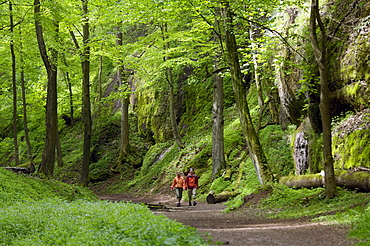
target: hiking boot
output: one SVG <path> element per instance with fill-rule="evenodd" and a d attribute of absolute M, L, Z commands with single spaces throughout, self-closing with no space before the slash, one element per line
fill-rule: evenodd
<path fill-rule="evenodd" d="M 196 206 L 197 202 L 195 200 L 193 203 L 193 206 Z"/>
<path fill-rule="evenodd" d="M 192 206 L 191 202 L 189 202 L 189 206 Z"/>
<path fill-rule="evenodd" d="M 181 204 L 179 203 L 177 203 L 177 207 L 181 207 Z"/>

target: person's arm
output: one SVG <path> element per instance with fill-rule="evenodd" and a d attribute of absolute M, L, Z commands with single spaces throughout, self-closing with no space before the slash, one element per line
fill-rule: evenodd
<path fill-rule="evenodd" d="M 176 184 L 176 179 L 175 177 L 172 183 L 171 188 L 172 190 L 175 186 Z"/>
<path fill-rule="evenodd" d="M 188 176 L 186 176 L 185 181 L 185 185 L 184 183 L 185 191 L 188 187 Z"/>

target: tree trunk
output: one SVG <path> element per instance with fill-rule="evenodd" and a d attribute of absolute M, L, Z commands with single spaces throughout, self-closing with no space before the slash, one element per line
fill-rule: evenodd
<path fill-rule="evenodd" d="M 61 167 L 63 167 L 64 163 L 63 164 L 62 153 L 61 149 L 60 136 L 58 131 L 57 136 L 56 150 L 57 154 L 58 166 Z"/>
<path fill-rule="evenodd" d="M 368 192 L 370 191 L 370 173 L 361 171 L 354 171 L 337 170 L 335 173 L 335 180 L 337 185 L 343 187 L 350 189 L 357 189 L 361 191 Z M 321 187 L 325 184 L 325 180 L 323 176 L 319 173 L 317 174 L 304 175 L 294 176 L 285 176 L 280 178 L 279 183 L 286 185 L 293 188 L 312 188 Z"/>
<path fill-rule="evenodd" d="M 129 143 L 129 115 L 128 111 L 129 105 L 129 88 L 128 82 L 124 83 L 123 81 L 124 79 L 128 80 L 128 76 L 124 76 L 124 70 L 122 64 L 117 65 L 119 66 L 117 73 L 117 77 L 120 90 L 124 91 L 121 101 L 121 141 L 120 152 L 118 160 L 118 164 L 121 164 L 124 157 L 128 155 Z M 116 43 L 119 47 L 123 45 L 122 37 L 122 33 L 118 32 L 117 36 Z"/>
<path fill-rule="evenodd" d="M 213 204 L 229 200 L 229 199 L 234 197 L 241 193 L 234 191 L 224 191 L 218 194 L 213 194 L 213 192 L 210 192 L 206 199 L 207 203 L 212 204 Z"/>
<path fill-rule="evenodd" d="M 16 60 L 14 48 L 14 41 L 12 37 L 10 44 L 10 47 L 12 63 L 12 79 L 13 99 L 13 130 L 14 150 L 14 155 L 15 165 L 18 166 L 19 164 L 19 149 L 17 135 L 17 93 L 16 72 Z M 13 5 L 11 1 L 9 1 L 10 25 L 10 30 L 12 34 L 14 33 L 14 29 L 13 28 L 14 24 L 13 17 Z"/>
<path fill-rule="evenodd" d="M 258 176 L 259 181 L 262 185 L 272 180 L 272 173 L 268 166 L 267 160 L 264 153 L 253 125 L 246 97 L 246 91 L 242 79 L 242 75 L 239 62 L 236 40 L 232 27 L 233 26 L 232 15 L 229 8 L 229 3 L 225 0 L 222 12 L 223 18 L 225 22 L 225 32 L 226 50 L 228 58 L 231 76 L 236 103 L 239 113 L 240 121 L 243 132 L 246 139 L 250 155 Z"/>
<path fill-rule="evenodd" d="M 83 90 L 83 113 L 82 117 L 84 125 L 84 133 L 83 154 L 83 158 L 81 174 L 81 185 L 87 187 L 88 183 L 89 170 L 90 158 L 91 134 L 92 123 L 91 120 L 90 95 L 90 82 L 89 78 L 90 74 L 90 59 L 89 36 L 89 32 L 88 9 L 88 0 L 82 0 L 83 24 L 83 45 L 82 62 L 83 84 L 82 82 Z"/>
<path fill-rule="evenodd" d="M 336 188 L 334 171 L 333 162 L 332 151 L 331 128 L 331 123 L 329 93 L 329 83 L 327 53 L 327 38 L 324 25 L 322 23 L 319 11 L 319 5 L 318 0 L 312 0 L 311 4 L 310 25 L 310 34 L 311 44 L 313 48 L 315 58 L 319 68 L 320 76 L 321 87 L 320 94 L 320 112 L 322 121 L 323 135 L 324 170 L 325 172 L 325 190 L 327 198 L 333 198 L 336 193 Z M 321 49 L 318 43 L 318 39 L 316 31 L 317 23 L 319 27 L 321 34 Z"/>
<path fill-rule="evenodd" d="M 252 43 L 252 57 L 254 69 L 254 75 L 257 92 L 258 99 L 258 103 L 260 108 L 260 110 L 262 110 L 264 106 L 263 95 L 262 91 L 262 87 L 258 70 L 260 68 L 258 68 L 257 49 L 257 45 L 255 44 L 255 40 L 254 27 L 252 23 L 249 29 L 250 37 L 250 39 Z"/>
<path fill-rule="evenodd" d="M 74 118 L 74 110 L 73 99 L 73 95 L 72 84 L 70 78 L 68 70 L 67 72 L 66 70 L 65 75 L 66 82 L 68 89 L 69 95 L 70 113 L 71 121 L 70 126 L 74 126 L 75 119 Z M 67 69 L 68 69 L 68 65 L 65 57 L 63 54 L 63 62 Z"/>
<path fill-rule="evenodd" d="M 99 59 L 99 64 L 98 81 L 98 96 L 97 101 L 100 102 L 103 96 L 102 85 L 103 81 L 102 83 L 103 69 L 103 56 L 100 56 Z"/>
<path fill-rule="evenodd" d="M 39 167 L 39 171 L 47 176 L 51 176 L 54 171 L 55 154 L 56 144 L 56 136 L 58 127 L 57 114 L 57 52 L 54 48 L 50 48 L 51 56 L 48 56 L 46 47 L 43 35 L 43 29 L 41 24 L 39 15 L 40 11 L 40 0 L 34 0 L 35 25 L 36 29 L 36 34 L 41 57 L 44 63 L 48 76 L 47 91 L 46 114 L 46 136 L 45 140 L 44 151 L 42 155 L 42 160 Z M 57 25 L 55 24 L 56 32 L 57 30 Z"/>
<path fill-rule="evenodd" d="M 178 129 L 176 116 L 175 109 L 174 88 L 174 81 L 173 77 L 172 68 L 168 67 L 167 66 L 166 72 L 166 76 L 169 86 L 169 102 L 170 100 L 169 107 L 170 117 L 173 134 L 175 140 L 179 148 L 182 148 L 182 142 L 180 134 Z M 164 40 L 165 42 L 165 49 L 169 51 L 169 42 L 166 42 L 167 37 L 166 32 L 167 34 L 167 26 L 165 23 L 162 27 L 163 42 Z M 165 61 L 169 59 L 170 58 L 166 56 L 165 55 L 164 60 Z"/>
<path fill-rule="evenodd" d="M 182 148 L 182 142 L 181 137 L 178 130 L 176 115 L 175 110 L 174 87 L 174 83 L 172 70 L 171 68 L 167 68 L 167 77 L 169 85 L 169 93 L 170 107 L 169 112 L 170 110 L 171 127 L 172 125 L 173 135 L 175 140 L 179 148 Z"/>
<path fill-rule="evenodd" d="M 25 137 L 27 148 L 27 152 L 28 158 L 31 162 L 32 158 L 32 150 L 29 135 L 28 123 L 27 110 L 26 94 L 25 83 L 23 59 L 22 54 L 21 56 L 21 62 L 22 66 L 20 78 L 21 85 L 22 91 L 22 95 L 23 115 L 23 124 L 25 133 Z"/>
<path fill-rule="evenodd" d="M 224 151 L 224 131 L 223 102 L 224 98 L 223 85 L 223 78 L 217 73 L 213 73 L 213 107 L 212 114 L 213 118 L 212 131 L 212 175 L 213 179 L 221 168 L 226 168 L 225 164 Z M 214 70 L 216 71 L 219 67 L 219 55 L 215 55 L 214 60 Z M 214 33 L 214 39 L 215 43 L 219 39 L 216 33 Z M 219 27 L 217 17 L 215 23 L 215 27 Z M 216 11 L 219 16 L 219 9 L 216 9 Z"/>

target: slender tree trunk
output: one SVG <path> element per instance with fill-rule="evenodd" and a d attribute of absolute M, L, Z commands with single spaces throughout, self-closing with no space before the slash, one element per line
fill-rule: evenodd
<path fill-rule="evenodd" d="M 249 29 L 250 39 L 252 43 L 252 57 L 254 69 L 254 75 L 258 99 L 259 108 L 260 114 L 258 122 L 257 127 L 256 129 L 260 129 L 263 115 L 263 112 L 265 108 L 263 97 L 262 83 L 261 82 L 259 74 L 259 67 L 257 55 L 257 46 L 255 42 L 255 30 L 253 24 L 251 24 Z"/>
<path fill-rule="evenodd" d="M 98 81 L 98 96 L 97 101 L 100 102 L 103 96 L 102 88 L 102 84 L 103 68 L 103 56 L 100 56 L 99 59 L 99 64 Z"/>
<path fill-rule="evenodd" d="M 214 179 L 221 168 L 226 168 L 225 158 L 224 153 L 224 129 L 223 102 L 224 98 L 223 83 L 223 79 L 218 73 L 214 73 L 213 78 L 213 107 L 212 114 L 213 118 L 212 131 L 212 176 Z M 219 59 L 219 55 L 215 55 L 214 60 L 214 70 L 218 70 Z M 219 8 L 215 9 L 216 14 L 215 23 L 215 27 L 219 26 L 218 22 L 218 18 L 220 14 Z M 220 41 L 218 35 L 214 32 L 214 42 Z"/>
<path fill-rule="evenodd" d="M 70 73 L 66 72 L 67 85 L 68 87 L 69 95 L 70 109 L 71 125 L 72 126 L 74 126 L 75 119 L 74 118 L 74 112 L 73 95 L 72 84 L 70 79 L 69 74 Z"/>
<path fill-rule="evenodd" d="M 19 149 L 17 135 L 17 93 L 16 72 L 16 60 L 14 48 L 14 41 L 12 37 L 10 44 L 10 47 L 12 63 L 12 78 L 13 98 L 13 130 L 14 150 L 14 155 L 15 165 L 18 166 L 19 164 Z M 14 34 L 14 30 L 13 28 L 14 24 L 13 17 L 13 5 L 11 1 L 9 1 L 10 21 L 10 31 L 13 35 Z"/>
<path fill-rule="evenodd" d="M 51 56 L 48 56 L 46 47 L 43 35 L 43 29 L 41 23 L 39 19 L 40 7 L 40 0 L 34 0 L 35 25 L 36 29 L 36 34 L 41 57 L 44 63 L 48 76 L 47 94 L 46 111 L 46 136 L 45 140 L 44 151 L 42 155 L 42 160 L 39 167 L 39 171 L 47 176 L 51 176 L 54 171 L 55 153 L 58 124 L 57 117 L 57 52 L 54 48 L 50 48 Z M 58 27 L 55 25 L 57 31 Z"/>
<path fill-rule="evenodd" d="M 258 70 L 259 70 L 257 54 L 257 46 L 255 43 L 255 36 L 254 32 L 255 30 L 253 26 L 253 24 L 252 23 L 249 30 L 250 34 L 250 38 L 252 42 L 252 57 L 254 69 L 254 75 L 257 92 L 258 99 L 258 103 L 260 108 L 260 110 L 262 110 L 264 106 L 263 95 L 262 91 L 262 87 Z"/>
<path fill-rule="evenodd" d="M 26 94 L 25 83 L 24 68 L 23 63 L 24 63 L 22 55 L 22 51 L 21 52 L 21 58 L 20 56 L 22 66 L 21 70 L 20 79 L 22 91 L 22 95 L 23 113 L 23 124 L 25 133 L 25 137 L 27 148 L 27 152 L 28 158 L 31 162 L 32 158 L 32 150 L 29 135 L 28 122 L 27 111 Z M 21 49 L 22 50 L 22 46 Z"/>
<path fill-rule="evenodd" d="M 166 70 L 166 75 L 169 86 L 169 92 L 170 108 L 169 106 L 171 124 L 174 138 L 179 148 L 182 148 L 182 142 L 180 134 L 178 129 L 176 115 L 175 111 L 174 86 L 174 81 L 173 77 L 172 68 L 168 67 Z M 166 41 L 167 37 L 167 26 L 165 23 L 162 27 L 163 40 Z M 168 51 L 170 47 L 169 42 L 165 42 L 165 49 Z M 169 57 L 165 56 L 164 59 L 165 61 L 169 59 Z"/>
<path fill-rule="evenodd" d="M 178 129 L 176 116 L 175 109 L 174 103 L 175 105 L 174 92 L 174 83 L 172 70 L 171 68 L 167 68 L 167 77 L 169 85 L 169 89 L 170 109 L 170 115 L 171 123 L 173 131 L 173 135 L 176 142 L 179 148 L 182 148 L 182 142 Z"/>
<path fill-rule="evenodd" d="M 61 149 L 60 136 L 58 132 L 57 136 L 56 147 L 57 156 L 58 164 L 59 167 L 63 167 L 64 163 L 63 164 L 62 153 Z"/>
<path fill-rule="evenodd" d="M 89 35 L 88 7 L 88 0 L 82 0 L 83 26 L 83 50 L 82 57 L 83 89 L 83 115 L 82 115 L 84 126 L 84 133 L 83 154 L 83 158 L 81 176 L 81 185 L 87 187 L 88 183 L 89 171 L 90 157 L 91 135 L 92 124 L 91 119 L 90 96 L 90 82 L 89 78 L 90 74 L 90 58 Z"/>
<path fill-rule="evenodd" d="M 325 182 L 325 188 L 326 198 L 333 198 L 336 194 L 336 187 L 334 169 L 333 164 L 331 132 L 331 119 L 330 112 L 329 89 L 328 85 L 329 83 L 329 72 L 327 56 L 327 37 L 324 25 L 321 20 L 319 9 L 319 4 L 318 0 L 312 0 L 311 3 L 310 26 L 310 38 L 317 64 L 318 64 L 320 75 L 321 88 L 320 93 L 320 112 L 322 120 L 323 134 L 323 146 L 324 160 Z M 321 48 L 320 48 L 316 30 L 318 24 L 321 34 Z"/>
<path fill-rule="evenodd" d="M 232 29 L 233 25 L 232 16 L 229 7 L 229 2 L 225 1 L 223 3 L 222 13 L 225 24 L 225 31 L 226 51 L 229 63 L 233 87 L 236 103 L 239 113 L 240 120 L 244 135 L 246 139 L 250 155 L 255 167 L 258 178 L 261 184 L 264 184 L 272 180 L 272 174 L 267 162 L 267 161 L 258 137 L 252 122 L 246 97 L 246 91 L 242 79 L 242 75 L 240 67 L 236 42 L 234 33 Z"/>
<path fill-rule="evenodd" d="M 124 76 L 124 69 L 120 61 L 118 66 L 119 66 L 117 74 L 117 78 L 119 82 L 119 89 L 124 91 L 123 97 L 121 100 L 121 141 L 120 152 L 118 160 L 118 164 L 121 164 L 125 156 L 127 156 L 129 151 L 128 152 L 129 146 L 129 122 L 128 124 L 129 118 L 128 110 L 129 106 L 129 91 L 130 87 L 127 81 L 125 84 L 123 81 L 124 79 L 128 80 L 128 76 Z M 118 32 L 117 36 L 116 43 L 118 46 L 122 46 L 123 44 L 122 36 L 122 32 Z"/>
<path fill-rule="evenodd" d="M 222 168 L 226 168 L 224 153 L 224 130 L 223 107 L 223 78 L 219 74 L 215 73 L 213 76 L 213 86 L 214 84 L 213 93 L 213 108 L 212 113 L 213 117 L 212 138 L 212 175 L 214 179 L 218 171 Z M 214 63 L 214 67 L 217 71 L 218 67 L 218 62 L 216 57 Z"/>

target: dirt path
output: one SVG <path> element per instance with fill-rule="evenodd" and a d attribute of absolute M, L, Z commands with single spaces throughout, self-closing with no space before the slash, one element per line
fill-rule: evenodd
<path fill-rule="evenodd" d="M 190 226 L 194 227 L 204 236 L 211 239 L 216 244 L 221 244 L 238 246 L 253 245 L 270 246 L 274 245 L 291 246 L 346 245 L 353 245 L 355 242 L 346 238 L 348 228 L 317 223 L 312 223 L 305 220 L 286 220 L 266 219 L 259 215 L 254 213 L 253 209 L 241 209 L 235 212 L 229 213 L 222 213 L 226 206 L 223 204 L 207 204 L 201 201 L 195 206 L 188 207 L 186 201 L 181 208 L 175 207 L 176 202 L 173 198 L 166 196 L 151 198 L 147 198 L 129 197 L 125 195 L 115 195 L 113 196 L 99 196 L 101 199 L 117 201 L 131 201 L 137 203 L 144 202 L 150 204 L 163 204 L 169 209 L 157 210 L 152 211 L 157 214 L 163 214 L 169 218 Z"/>

